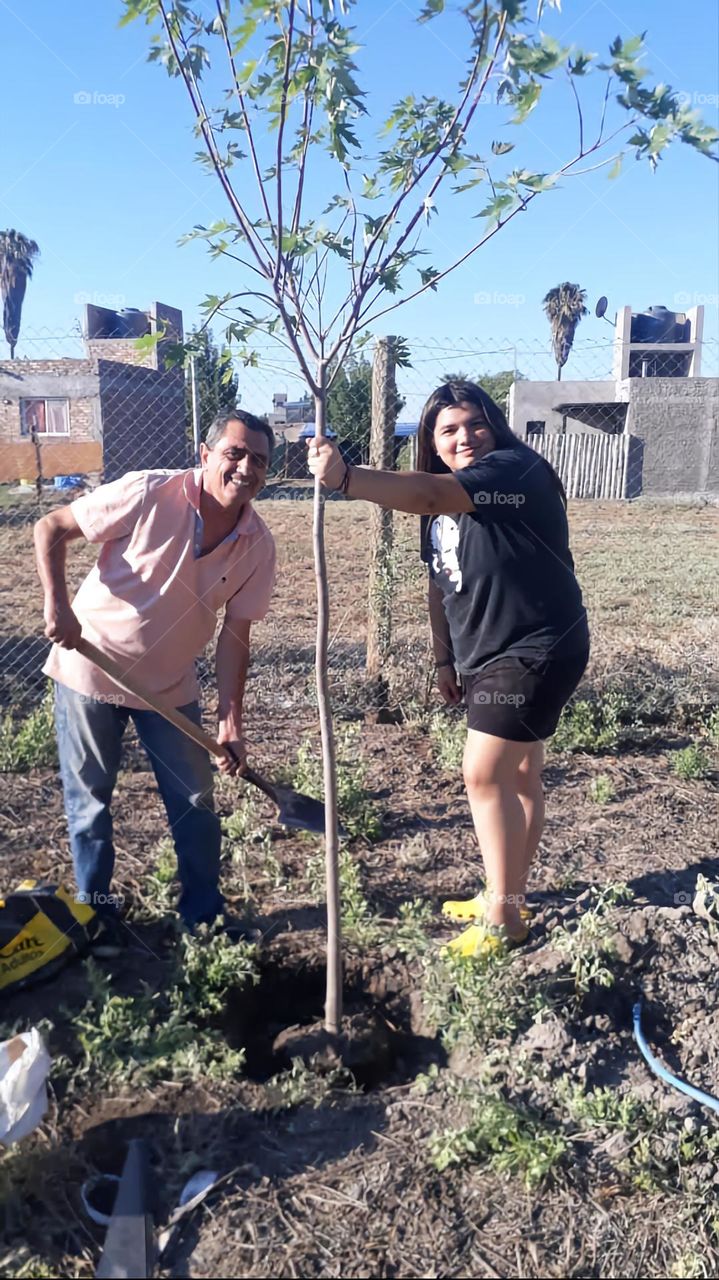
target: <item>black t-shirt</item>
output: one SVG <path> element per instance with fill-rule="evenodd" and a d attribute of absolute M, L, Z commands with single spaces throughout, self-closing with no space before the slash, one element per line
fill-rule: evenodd
<path fill-rule="evenodd" d="M 474 512 L 434 517 L 426 527 L 422 556 L 442 593 L 457 669 L 470 675 L 498 657 L 507 655 L 560 658 L 585 654 L 589 646 L 588 624 L 568 542 L 568 526 L 563 498 L 556 478 L 547 463 L 533 450 L 520 442 L 510 449 L 493 450 L 475 465 L 452 473 L 474 502 Z"/>

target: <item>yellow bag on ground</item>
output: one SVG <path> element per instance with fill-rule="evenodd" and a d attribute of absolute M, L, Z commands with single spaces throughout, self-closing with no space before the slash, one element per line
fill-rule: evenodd
<path fill-rule="evenodd" d="M 69 959 L 85 951 L 97 932 L 98 924 L 96 913 L 92 907 L 76 901 L 74 896 L 62 886 L 25 880 L 8 897 L 0 900 L 0 992 L 10 993 L 32 982 L 48 978 Z"/>

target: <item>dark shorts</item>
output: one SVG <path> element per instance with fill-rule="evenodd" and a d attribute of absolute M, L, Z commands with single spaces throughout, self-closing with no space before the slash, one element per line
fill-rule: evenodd
<path fill-rule="evenodd" d="M 561 658 L 547 658 L 515 657 L 499 658 L 477 673 L 462 676 L 469 728 L 511 741 L 530 742 L 547 739 L 554 733 L 563 708 L 576 689 L 588 663 L 588 653 Z"/>

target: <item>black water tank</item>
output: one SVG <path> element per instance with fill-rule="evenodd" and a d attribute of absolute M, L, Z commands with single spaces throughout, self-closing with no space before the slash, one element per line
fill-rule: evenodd
<path fill-rule="evenodd" d="M 677 314 L 662 306 L 652 306 L 642 313 L 633 314 L 631 320 L 631 343 L 681 343 L 689 340 L 689 322 L 683 319 L 679 320 Z"/>
<path fill-rule="evenodd" d="M 117 313 L 118 325 L 118 336 L 126 338 L 136 338 L 144 336 L 150 332 L 149 320 L 147 314 L 135 308 L 125 308 Z"/>

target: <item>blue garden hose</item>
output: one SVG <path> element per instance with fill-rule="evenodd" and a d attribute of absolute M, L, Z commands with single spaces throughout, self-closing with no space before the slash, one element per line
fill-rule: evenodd
<path fill-rule="evenodd" d="M 633 1027 L 635 1039 L 642 1054 L 650 1069 L 663 1081 L 692 1098 L 701 1104 L 719 1112 L 719 1100 L 687 1083 L 671 1073 L 655 1058 L 650 1049 L 643 1034 L 641 1026 L 641 1001 L 637 1001 L 633 1008 Z"/>

